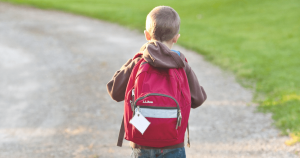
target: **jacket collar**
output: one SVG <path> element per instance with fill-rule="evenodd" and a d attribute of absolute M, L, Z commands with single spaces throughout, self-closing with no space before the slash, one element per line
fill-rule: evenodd
<path fill-rule="evenodd" d="M 180 57 L 176 52 L 174 52 L 171 50 L 164 44 L 158 41 L 152 41 L 143 45 L 140 51 L 143 52 L 143 56 L 144 60 L 148 62 L 151 65 L 155 67 L 166 68 L 180 68 L 185 66 L 184 60 L 185 60 L 184 54 L 180 53 Z"/>

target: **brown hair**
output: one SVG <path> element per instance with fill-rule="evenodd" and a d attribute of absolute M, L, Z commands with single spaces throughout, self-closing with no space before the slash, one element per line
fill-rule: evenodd
<path fill-rule="evenodd" d="M 172 8 L 168 6 L 158 6 L 153 9 L 147 16 L 146 25 L 146 30 L 150 33 L 151 39 L 153 39 L 161 41 L 166 41 L 170 40 L 177 34 L 178 34 L 180 26 L 180 18 L 177 12 Z"/>

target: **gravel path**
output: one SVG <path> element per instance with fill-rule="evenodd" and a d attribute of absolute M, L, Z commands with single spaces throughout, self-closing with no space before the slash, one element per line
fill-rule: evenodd
<path fill-rule="evenodd" d="M 129 157 L 131 150 L 126 140 L 123 148 L 115 147 L 123 110 L 123 103 L 116 103 L 108 96 L 105 85 L 109 81 L 116 70 L 139 50 L 140 46 L 146 42 L 142 34 L 124 28 L 117 25 L 80 16 L 54 11 L 41 10 L 27 7 L 12 6 L 4 3 L 0 3 L 0 140 L 0 158 L 32 158 L 55 157 L 59 158 L 78 157 L 121 157 Z M 202 107 L 191 112 L 190 125 L 191 148 L 186 148 L 187 157 L 217 158 L 252 157 L 292 158 L 299 157 L 294 154 L 300 150 L 300 146 L 286 147 L 283 142 L 289 138 L 279 136 L 279 131 L 273 127 L 270 114 L 256 113 L 254 105 L 247 106 L 251 101 L 252 93 L 239 85 L 231 74 L 225 73 L 218 68 L 203 60 L 201 56 L 176 45 L 176 49 L 180 50 L 186 55 L 188 60 L 208 94 L 208 99 Z"/>

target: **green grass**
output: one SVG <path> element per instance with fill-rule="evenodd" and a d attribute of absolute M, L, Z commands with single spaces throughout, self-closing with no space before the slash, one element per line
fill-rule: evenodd
<path fill-rule="evenodd" d="M 281 129 L 284 134 L 300 132 L 300 9 L 300 0 L 247 0 L 187 0 L 183 1 L 171 0 L 155 0 L 144 2 L 136 0 L 72 0 L 1 0 L 8 2 L 20 4 L 26 4 L 46 9 L 56 9 L 106 20 L 118 23 L 122 25 L 142 31 L 145 27 L 145 18 L 149 11 L 156 6 L 161 5 L 167 5 L 173 7 L 179 14 L 181 18 L 181 24 L 179 44 L 186 47 L 194 50 L 204 55 L 206 59 L 222 67 L 235 73 L 238 79 L 245 86 L 249 86 L 255 89 L 256 93 L 255 101 L 261 104 L 259 110 L 273 113 L 273 118 L 277 127 Z"/>

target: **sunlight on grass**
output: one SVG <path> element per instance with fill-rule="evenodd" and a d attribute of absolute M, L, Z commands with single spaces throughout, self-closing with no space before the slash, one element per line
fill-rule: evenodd
<path fill-rule="evenodd" d="M 289 146 L 295 145 L 297 142 L 300 142 L 300 135 L 297 135 L 293 133 L 291 134 L 290 135 L 290 140 L 285 141 L 285 144 Z"/>
<path fill-rule="evenodd" d="M 267 112 L 269 111 L 273 113 L 273 119 L 276 120 L 275 125 L 281 129 L 283 134 L 288 135 L 286 134 L 292 133 L 296 133 L 300 132 L 300 116 L 299 118 L 300 110 L 300 95 L 294 94 L 289 94 L 291 95 L 286 95 L 281 97 L 281 98 L 276 100 L 272 98 L 265 101 L 261 103 L 261 105 L 259 108 L 259 110 Z"/>

